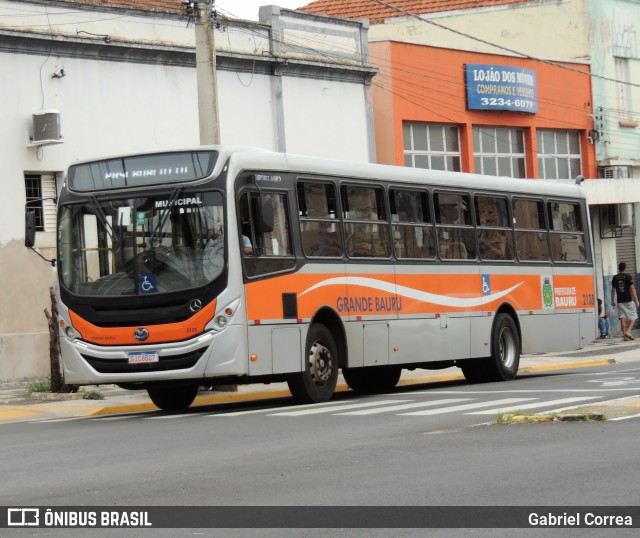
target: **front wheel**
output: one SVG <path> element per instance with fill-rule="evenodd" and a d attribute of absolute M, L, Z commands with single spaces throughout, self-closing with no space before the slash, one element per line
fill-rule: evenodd
<path fill-rule="evenodd" d="M 304 371 L 290 375 L 287 382 L 293 396 L 299 403 L 318 403 L 330 400 L 334 393 L 337 382 L 339 365 L 337 355 L 337 349 L 334 338 L 326 326 L 318 323 L 310 327 L 307 337 Z"/>
<path fill-rule="evenodd" d="M 183 410 L 189 407 L 194 401 L 198 391 L 198 385 L 189 385 L 187 386 L 152 388 L 147 389 L 148 394 L 153 403 L 159 408 L 166 411 L 176 411 Z"/>

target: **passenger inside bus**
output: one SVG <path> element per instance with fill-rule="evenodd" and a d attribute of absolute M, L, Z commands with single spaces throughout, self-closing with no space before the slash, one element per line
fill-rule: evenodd
<path fill-rule="evenodd" d="M 469 255 L 465 240 L 465 230 L 452 227 L 440 228 L 439 235 L 439 249 L 440 257 L 444 259 L 468 259 Z M 465 207 L 464 202 L 461 196 L 447 195 L 438 195 L 441 201 L 439 217 L 440 224 L 463 225 L 467 224 L 465 216 Z"/>
<path fill-rule="evenodd" d="M 224 266 L 224 240 L 221 228 L 216 227 L 211 230 L 209 238 L 203 250 L 203 273 L 207 280 L 211 281 L 221 274 Z"/>

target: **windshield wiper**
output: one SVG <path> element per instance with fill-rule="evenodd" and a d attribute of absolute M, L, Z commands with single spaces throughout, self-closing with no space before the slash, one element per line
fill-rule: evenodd
<path fill-rule="evenodd" d="M 114 234 L 113 229 L 110 224 L 104 211 L 94 195 L 89 197 L 90 204 L 98 218 L 114 244 L 120 244 L 120 239 Z"/>
<path fill-rule="evenodd" d="M 150 246 L 153 246 L 154 242 L 158 241 L 170 212 L 182 191 L 182 187 L 178 187 L 172 191 L 171 195 L 169 199 L 166 207 L 164 207 L 159 216 L 158 224 L 155 231 L 152 234 L 150 238 Z"/>

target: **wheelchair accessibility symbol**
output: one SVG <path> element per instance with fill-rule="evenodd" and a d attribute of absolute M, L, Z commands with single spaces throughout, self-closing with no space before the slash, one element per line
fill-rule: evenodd
<path fill-rule="evenodd" d="M 491 294 L 490 277 L 491 276 L 487 274 L 483 274 L 482 277 L 482 292 L 484 296 L 487 296 Z"/>
<path fill-rule="evenodd" d="M 154 275 L 149 274 L 143 275 L 138 276 L 139 288 L 140 293 L 149 293 L 157 291 L 156 285 L 156 281 Z"/>

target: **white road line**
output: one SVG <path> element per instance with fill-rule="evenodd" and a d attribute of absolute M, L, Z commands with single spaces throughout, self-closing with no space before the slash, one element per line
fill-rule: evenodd
<path fill-rule="evenodd" d="M 471 415 L 488 415 L 498 413 L 528 409 L 532 409 L 550 405 L 550 406 L 597 399 L 599 397 L 575 397 L 571 398 L 567 398 L 555 400 L 541 401 L 533 403 L 512 406 L 502 407 L 485 410 L 465 413 Z"/>
<path fill-rule="evenodd" d="M 269 416 L 298 416 L 328 413 L 333 413 L 342 410 L 381 406 L 389 404 L 407 403 L 412 400 L 384 400 L 382 401 L 378 401 L 340 405 L 332 407 L 318 407 L 317 405 L 313 408 L 302 410 L 290 411 L 270 414 Z"/>
<path fill-rule="evenodd" d="M 443 399 L 431 401 L 402 404 L 370 409 L 365 409 L 341 413 L 336 413 L 336 415 L 359 416 L 364 415 L 368 415 L 408 409 L 421 407 L 425 407 L 466 401 L 473 400 L 468 398 L 451 398 L 447 399 Z"/>
<path fill-rule="evenodd" d="M 406 416 L 420 416 L 442 414 L 457 411 L 463 411 L 476 408 L 492 406 L 498 404 L 505 404 L 528 401 L 529 401 L 535 398 L 506 398 L 506 399 L 491 401 L 457 405 L 442 408 L 418 411 L 407 413 L 399 413 L 399 415 Z"/>
<path fill-rule="evenodd" d="M 327 406 L 343 404 L 343 401 L 334 401 L 332 402 L 327 402 L 320 404 L 310 404 L 290 406 L 284 406 L 241 411 L 226 413 L 222 411 L 218 413 L 206 415 L 209 417 L 231 417 L 252 414 L 273 412 L 291 408 L 297 410 L 312 408 L 317 408 L 318 405 Z"/>

